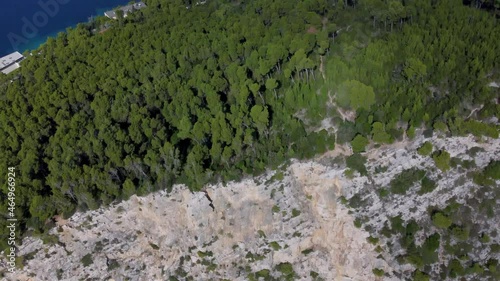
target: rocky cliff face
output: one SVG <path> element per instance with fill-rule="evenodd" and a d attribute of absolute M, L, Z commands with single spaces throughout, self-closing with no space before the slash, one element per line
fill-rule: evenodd
<path fill-rule="evenodd" d="M 355 176 L 350 183 L 344 183 L 344 191 L 357 221 L 364 229 L 369 231 L 383 251 L 384 259 L 396 269 L 391 275 L 403 280 L 417 280 L 415 270 L 425 272 L 425 280 L 449 280 L 461 276 L 463 280 L 498 280 L 498 260 L 500 260 L 500 237 L 497 232 L 500 227 L 500 180 L 492 180 L 486 184 L 478 182 L 485 181 L 485 175 L 481 173 L 487 166 L 500 159 L 500 139 L 478 138 L 472 136 L 447 138 L 439 135 L 431 138 L 420 137 L 413 141 L 374 149 L 367 153 L 367 176 Z M 434 157 L 444 150 L 449 154 L 448 169 L 438 168 Z M 415 153 L 425 142 L 432 143 L 434 154 L 425 156 Z M 449 226 L 442 226 L 432 218 L 437 213 L 445 214 Z"/>
<path fill-rule="evenodd" d="M 343 161 L 339 161 L 349 150 L 341 147 L 313 161 L 293 163 L 287 167 L 256 178 L 225 185 L 208 186 L 205 192 L 192 193 L 183 186 L 176 186 L 170 194 L 160 192 L 144 197 L 133 196 L 130 200 L 94 211 L 76 214 L 69 220 L 58 220 L 58 226 L 50 232 L 58 237 L 59 242 L 53 245 L 44 245 L 38 238 L 25 238 L 19 252 L 25 256 L 25 266 L 14 275 L 8 275 L 9 280 L 167 280 L 318 280 L 398 280 L 413 269 L 412 265 L 400 266 L 389 253 L 378 254 L 375 248 L 386 243 L 395 243 L 395 239 L 388 238 L 378 243 L 368 243 L 367 238 L 381 229 L 391 216 L 399 214 L 408 219 L 422 220 L 426 215 L 426 208 L 432 205 L 442 206 L 449 198 L 469 196 L 468 181 L 455 189 L 452 183 L 461 173 L 450 172 L 440 179 L 438 188 L 424 196 L 417 196 L 411 191 L 408 196 L 394 196 L 390 201 L 378 199 L 375 192 L 388 184 L 400 171 L 413 167 L 423 167 L 438 173 L 430 160 L 416 154 L 415 150 L 424 141 L 422 137 L 414 141 L 378 148 L 366 154 L 368 175 L 345 175 L 346 167 Z M 472 147 L 479 146 L 483 149 L 474 159 L 479 167 L 500 156 L 500 141 L 490 139 L 480 143 L 471 138 L 433 139 L 434 145 L 448 149 L 453 157 L 470 158 L 465 152 Z M 351 210 L 339 202 L 352 199 L 356 194 L 367 202 Z M 498 217 L 485 224 L 485 228 L 499 227 Z M 355 227 L 354 219 L 362 219 L 365 227 Z M 373 269 L 384 271 L 385 275 L 376 278 Z M 388 167 L 376 173 L 376 167 Z"/>
<path fill-rule="evenodd" d="M 366 240 L 368 234 L 364 231 L 354 227 L 352 218 L 345 207 L 336 202 L 342 191 L 340 172 L 332 173 L 329 168 L 313 162 L 292 164 L 288 169 L 251 180 L 228 184 L 208 187 L 207 192 L 213 201 L 214 211 L 209 205 L 209 201 L 203 192 L 192 193 L 182 186 L 177 186 L 171 194 L 160 192 L 142 198 L 136 197 L 112 207 L 84 213 L 77 213 L 68 221 L 59 220 L 59 226 L 51 232 L 59 237 L 59 243 L 52 246 L 43 245 L 39 239 L 29 238 L 24 241 L 20 253 L 31 257 L 22 271 L 10 278 L 14 280 L 103 280 L 167 280 L 169 276 L 192 278 L 194 280 L 248 280 L 248 274 L 259 272 L 264 275 L 267 269 L 277 277 L 287 274 L 278 270 L 279 265 L 293 265 L 294 275 L 304 280 L 311 280 L 317 274 L 325 280 L 373 280 L 373 267 L 387 268 L 386 262 L 377 258 L 373 248 Z"/>

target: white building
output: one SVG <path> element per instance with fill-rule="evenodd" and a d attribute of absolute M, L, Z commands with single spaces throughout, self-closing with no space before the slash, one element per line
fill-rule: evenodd
<path fill-rule="evenodd" d="M 0 71 L 5 74 L 8 74 L 13 71 L 19 68 L 20 67 L 20 63 L 24 58 L 24 57 L 20 52 L 15 52 L 0 58 Z"/>
<path fill-rule="evenodd" d="M 118 9 L 105 12 L 104 15 L 109 18 L 114 19 L 116 20 L 118 17 L 116 13 L 116 10 L 121 10 L 123 13 L 123 17 L 127 17 L 127 14 L 132 12 L 146 7 L 146 4 L 142 2 L 138 2 L 133 4 L 121 7 L 118 8 Z"/>

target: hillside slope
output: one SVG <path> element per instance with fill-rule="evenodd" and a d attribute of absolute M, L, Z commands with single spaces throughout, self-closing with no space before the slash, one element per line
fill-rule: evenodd
<path fill-rule="evenodd" d="M 191 193 L 185 186 L 177 185 L 170 195 L 163 191 L 143 197 L 135 197 L 114 206 L 84 213 L 78 213 L 68 220 L 58 219 L 58 227 L 50 231 L 59 241 L 52 245 L 43 245 L 39 238 L 26 238 L 20 250 L 25 260 L 25 268 L 15 276 L 8 276 L 12 280 L 112 280 L 224 280 L 399 280 L 429 274 L 434 281 L 440 274 L 449 273 L 448 262 L 455 258 L 446 244 L 470 242 L 469 260 L 461 260 L 465 268 L 476 263 L 483 268 L 482 273 L 468 273 L 468 280 L 486 280 L 492 277 L 494 267 L 488 268 L 488 260 L 499 260 L 498 246 L 500 238 L 495 232 L 500 226 L 498 210 L 493 209 L 493 215 L 489 217 L 482 209 L 487 201 L 498 202 L 498 194 L 489 189 L 498 188 L 499 180 L 490 182 L 488 186 L 479 186 L 466 171 L 480 171 L 492 161 L 500 158 L 500 143 L 498 139 L 466 137 L 441 138 L 437 136 L 426 139 L 422 136 L 412 141 L 374 148 L 362 156 L 367 158 L 366 172 L 351 172 L 344 162 L 350 150 L 342 146 L 308 162 L 294 161 L 287 167 L 253 179 L 223 185 L 207 186 L 206 191 L 214 206 L 213 211 L 207 196 L 202 192 Z M 440 234 L 441 244 L 426 256 L 439 255 L 430 271 L 425 264 L 420 268 L 424 273 L 414 273 L 419 265 L 402 262 L 398 258 L 412 252 L 397 233 L 394 217 L 400 216 L 403 228 L 413 220 L 419 228 L 410 236 L 415 245 L 425 244 L 426 238 L 435 233 Z M 429 209 L 444 209 L 453 202 L 470 207 L 469 216 L 462 215 L 462 223 L 471 223 L 470 238 L 458 242 L 443 229 L 432 226 Z M 420 195 L 421 184 L 415 181 L 403 195 L 392 189 L 385 195 L 381 190 L 389 186 L 407 169 L 420 169 L 435 182 L 435 189 Z M 429 156 L 418 155 L 417 150 L 426 141 L 432 143 L 435 149 L 446 150 L 458 165 L 445 172 L 439 170 Z M 477 233 L 487 233 L 490 241 L 479 243 Z M 391 235 L 383 236 L 388 224 Z M 468 168 L 464 168 L 466 161 L 472 161 Z"/>

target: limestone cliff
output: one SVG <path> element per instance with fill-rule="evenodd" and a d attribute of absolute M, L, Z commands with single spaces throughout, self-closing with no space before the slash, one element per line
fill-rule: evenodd
<path fill-rule="evenodd" d="M 350 149 L 340 147 L 312 161 L 304 162 L 294 161 L 288 166 L 259 177 L 222 185 L 207 186 L 206 193 L 200 192 L 192 193 L 184 186 L 176 185 L 171 193 L 160 192 L 144 197 L 133 197 L 126 201 L 109 207 L 74 215 L 68 220 L 58 219 L 58 226 L 50 232 L 58 237 L 59 242 L 53 245 L 45 245 L 37 238 L 25 238 L 19 252 L 25 256 L 25 266 L 14 275 L 7 276 L 11 280 L 148 280 L 282 280 L 397 280 L 413 271 L 412 265 L 399 265 L 390 254 L 375 251 L 376 244 L 366 241 L 370 235 L 363 227 L 355 226 L 354 219 L 363 218 L 365 226 L 374 231 L 381 229 L 390 216 L 400 214 L 406 218 L 423 219 L 428 206 L 442 205 L 451 197 L 461 198 L 468 195 L 472 184 L 468 181 L 461 186 L 453 186 L 453 182 L 461 173 L 448 173 L 441 177 L 436 190 L 424 196 L 417 196 L 412 192 L 405 196 L 394 196 L 391 201 L 376 199 L 375 192 L 388 184 L 400 171 L 413 167 L 422 167 L 439 174 L 430 161 L 414 152 L 425 140 L 420 137 L 413 141 L 373 149 L 366 153 L 368 176 L 357 174 L 346 176 L 346 165 L 340 160 Z M 434 137 L 431 141 L 437 146 L 447 149 L 453 157 L 470 158 L 465 152 L 473 147 L 481 147 L 482 151 L 473 158 L 479 167 L 500 156 L 500 141 L 490 139 L 478 142 L 471 137 L 446 139 Z M 351 211 L 341 201 L 352 198 L 357 194 L 372 201 Z M 497 217 L 486 224 L 486 228 L 498 227 L 499 223 Z M 384 276 L 375 277 L 373 269 L 383 270 Z M 394 243 L 395 240 L 385 239 L 383 243 Z M 387 167 L 382 171 L 375 171 L 377 167 Z M 209 198 L 214 202 L 211 209 Z"/>

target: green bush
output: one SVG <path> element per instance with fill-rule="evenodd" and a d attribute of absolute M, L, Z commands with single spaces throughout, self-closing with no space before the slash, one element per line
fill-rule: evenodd
<path fill-rule="evenodd" d="M 113 259 L 109 259 L 107 263 L 108 269 L 108 271 L 111 271 L 115 269 L 120 267 L 120 265 L 117 260 Z"/>
<path fill-rule="evenodd" d="M 313 252 L 315 250 L 311 248 L 310 248 L 302 251 L 301 252 L 302 254 L 307 255 Z"/>
<path fill-rule="evenodd" d="M 269 243 L 269 245 L 273 250 L 277 251 L 281 249 L 282 248 L 279 244 L 278 242 L 274 241 L 273 241 Z"/>
<path fill-rule="evenodd" d="M 432 217 L 432 221 L 435 226 L 439 228 L 442 228 L 446 229 L 451 226 L 452 222 L 452 220 L 442 213 L 440 212 L 436 212 Z"/>
<path fill-rule="evenodd" d="M 337 143 L 342 144 L 350 142 L 354 138 L 355 138 L 357 132 L 354 123 L 347 121 L 343 121 L 339 126 L 337 133 L 337 137 L 336 139 Z"/>
<path fill-rule="evenodd" d="M 493 138 L 498 138 L 499 134 L 498 128 L 496 125 L 488 124 L 478 121 L 474 120 L 470 120 L 463 123 L 463 127 L 462 128 L 463 132 L 471 133 L 475 136 L 483 136 L 481 135 L 487 136 Z"/>
<path fill-rule="evenodd" d="M 500 244 L 492 244 L 490 247 L 491 252 L 496 253 L 500 253 Z"/>
<path fill-rule="evenodd" d="M 281 263 L 276 266 L 276 269 L 280 272 L 286 277 L 293 277 L 295 274 L 292 264 L 288 263 Z"/>
<path fill-rule="evenodd" d="M 467 269 L 467 273 L 472 274 L 482 274 L 484 271 L 484 269 L 479 263 L 475 262 Z"/>
<path fill-rule="evenodd" d="M 481 147 L 473 146 L 475 147 L 470 148 L 467 152 L 467 153 L 470 157 L 474 157 L 480 152 L 484 152 L 485 150 Z"/>
<path fill-rule="evenodd" d="M 474 160 L 463 160 L 461 164 L 464 169 L 471 169 L 476 167 L 476 164 Z"/>
<path fill-rule="evenodd" d="M 404 220 L 400 217 L 402 216 L 398 216 L 390 218 L 391 225 L 391 229 L 396 233 L 404 233 L 405 231 Z"/>
<path fill-rule="evenodd" d="M 390 181 L 391 192 L 397 194 L 405 194 L 410 187 L 417 181 L 422 179 L 425 175 L 425 171 L 414 168 L 410 169 L 408 169 L 403 171 Z"/>
<path fill-rule="evenodd" d="M 384 125 L 380 122 L 374 122 L 372 125 L 372 140 L 377 143 L 381 144 L 382 143 L 392 143 L 392 136 L 385 131 L 385 129 Z"/>
<path fill-rule="evenodd" d="M 351 169 L 346 169 L 344 172 L 344 176 L 349 179 L 353 179 L 355 176 L 355 170 Z"/>
<path fill-rule="evenodd" d="M 362 221 L 358 218 L 356 218 L 353 223 L 355 224 L 353 225 L 357 228 L 361 228 L 362 225 Z"/>
<path fill-rule="evenodd" d="M 351 142 L 352 148 L 354 153 L 358 153 L 366 151 L 365 150 L 366 144 L 367 146 L 369 142 L 367 138 L 363 136 L 358 134 Z"/>
<path fill-rule="evenodd" d="M 54 245 L 59 242 L 59 240 L 58 236 L 49 234 L 48 233 L 44 233 L 41 235 L 41 239 L 44 244 L 53 245 Z"/>
<path fill-rule="evenodd" d="M 494 181 L 490 178 L 484 175 L 484 172 L 475 172 L 477 173 L 473 173 L 473 182 L 478 185 L 483 186 L 489 186 L 494 184 Z"/>
<path fill-rule="evenodd" d="M 450 155 L 447 151 L 443 150 L 439 151 L 438 151 L 433 154 L 432 159 L 434 160 L 436 167 L 438 167 L 441 171 L 445 172 L 449 170 L 450 168 Z"/>
<path fill-rule="evenodd" d="M 405 260 L 406 260 L 406 262 L 411 264 L 415 266 L 417 268 L 422 268 L 424 264 L 424 262 L 422 258 L 419 254 L 415 253 L 407 256 Z"/>
<path fill-rule="evenodd" d="M 272 208 L 272 212 L 275 213 L 279 213 L 280 211 L 280 207 L 276 205 L 275 204 Z"/>
<path fill-rule="evenodd" d="M 371 271 L 373 272 L 375 276 L 382 277 L 385 273 L 383 269 L 375 268 Z"/>
<path fill-rule="evenodd" d="M 59 280 L 63 279 L 63 275 L 64 271 L 63 269 L 58 269 L 56 273 L 57 277 L 58 281 Z"/>
<path fill-rule="evenodd" d="M 271 181 L 282 181 L 284 179 L 284 175 L 282 171 L 280 171 L 276 172 L 271 178 Z"/>
<path fill-rule="evenodd" d="M 413 281 L 429 281 L 430 279 L 430 278 L 427 274 L 422 272 L 418 270 L 414 272 Z"/>
<path fill-rule="evenodd" d="M 217 264 L 212 263 L 207 266 L 207 271 L 213 271 L 217 268 Z"/>
<path fill-rule="evenodd" d="M 440 244 L 440 235 L 436 233 L 427 238 L 423 244 L 420 250 L 424 264 L 429 265 L 434 263 L 438 261 L 438 255 L 436 250 L 439 248 Z"/>
<path fill-rule="evenodd" d="M 401 245 L 406 248 L 410 249 L 415 247 L 414 241 L 414 237 L 417 232 L 419 231 L 420 227 L 414 220 L 411 220 L 406 224 L 404 232 L 402 233 L 403 235 L 400 240 Z M 413 252 L 410 250 L 408 250 L 408 252 Z"/>
<path fill-rule="evenodd" d="M 427 141 L 421 146 L 421 147 L 417 149 L 417 153 L 423 156 L 427 156 L 431 154 L 433 149 L 433 147 L 431 143 Z"/>
<path fill-rule="evenodd" d="M 455 278 L 459 276 L 463 276 L 465 273 L 465 271 L 459 260 L 455 259 L 454 259 L 449 263 L 448 267 L 449 273 L 450 271 L 449 275 L 451 278 Z"/>
<path fill-rule="evenodd" d="M 84 266 L 85 267 L 86 267 L 92 264 L 93 263 L 92 254 L 88 253 L 90 254 L 85 255 L 81 260 L 81 262 Z"/>
<path fill-rule="evenodd" d="M 356 80 L 346 80 L 338 86 L 337 93 L 337 101 L 340 106 L 356 110 L 360 108 L 369 109 L 371 105 L 375 103 L 375 96 L 374 89 L 370 86 Z"/>
<path fill-rule="evenodd" d="M 499 266 L 498 260 L 494 259 L 489 259 L 486 265 L 489 271 L 494 273 L 497 272 L 498 264 Z"/>
<path fill-rule="evenodd" d="M 413 139 L 415 136 L 415 127 L 411 126 L 410 126 L 407 131 L 408 132 L 406 132 L 409 139 Z"/>
<path fill-rule="evenodd" d="M 485 177 L 488 177 L 496 180 L 500 180 L 500 161 L 492 161 L 486 166 L 483 173 Z"/>
<path fill-rule="evenodd" d="M 380 198 L 384 198 L 388 196 L 390 193 L 388 189 L 382 188 L 384 189 L 380 189 L 377 191 Z"/>
<path fill-rule="evenodd" d="M 468 239 L 469 237 L 469 228 L 464 226 L 454 226 L 452 229 L 452 233 L 455 238 L 461 241 L 464 241 Z"/>
<path fill-rule="evenodd" d="M 440 243 L 440 235 L 436 233 L 427 238 L 422 247 L 428 251 L 432 252 L 436 251 L 439 247 Z"/>
<path fill-rule="evenodd" d="M 375 245 L 379 242 L 379 238 L 373 237 L 374 236 L 369 236 L 367 239 L 368 242 L 374 245 Z"/>
<path fill-rule="evenodd" d="M 208 257 L 212 257 L 213 256 L 213 252 L 211 251 L 206 252 L 200 251 L 197 252 L 197 253 L 200 258 Z"/>
<path fill-rule="evenodd" d="M 479 240 L 480 240 L 481 243 L 487 243 L 491 241 L 489 240 L 491 240 L 489 235 L 485 233 L 482 233 Z"/>
<path fill-rule="evenodd" d="M 365 157 L 358 153 L 355 153 L 347 158 L 346 160 L 346 164 L 348 168 L 358 171 L 362 176 L 366 176 L 368 173 L 365 165 L 366 161 L 366 157 Z"/>
<path fill-rule="evenodd" d="M 247 280 L 252 281 L 258 281 L 254 273 L 249 273 L 247 276 Z"/>
<path fill-rule="evenodd" d="M 422 178 L 421 185 L 421 187 L 418 193 L 420 195 L 431 192 L 436 188 L 436 182 L 432 180 L 425 176 L 426 177 Z"/>
<path fill-rule="evenodd" d="M 434 128 L 434 130 L 443 132 L 447 132 L 448 131 L 448 127 L 447 126 L 444 122 L 440 121 L 436 121 L 438 122 L 435 122 L 433 126 Z"/>
<path fill-rule="evenodd" d="M 263 269 L 259 271 L 255 274 L 257 278 L 263 278 L 265 279 L 269 277 L 270 273 L 271 272 L 267 269 Z"/>
<path fill-rule="evenodd" d="M 265 257 L 264 255 L 254 254 L 251 252 L 249 250 L 245 256 L 245 258 L 252 262 L 257 261 L 263 260 Z"/>

